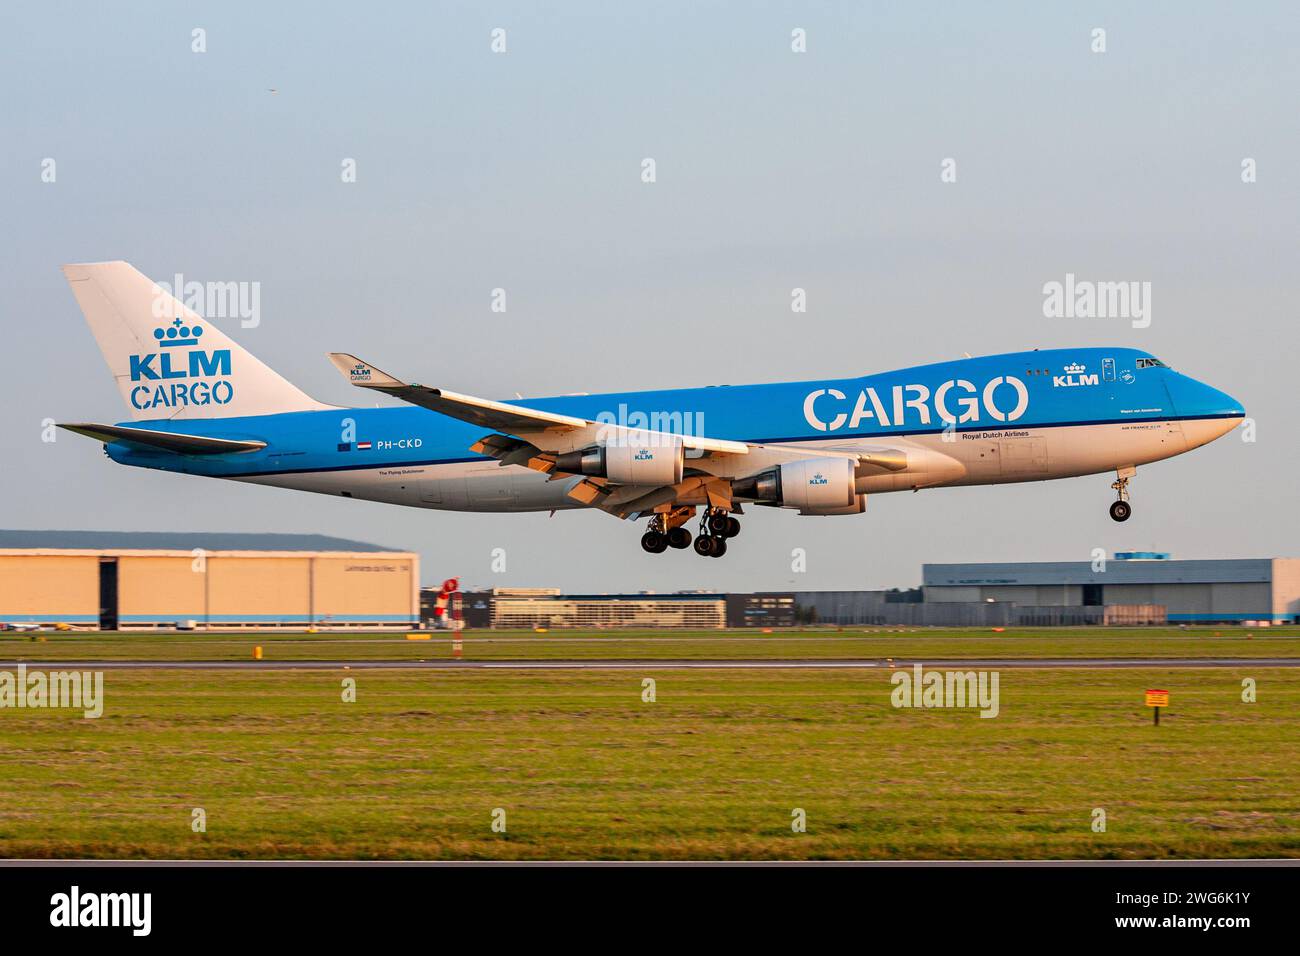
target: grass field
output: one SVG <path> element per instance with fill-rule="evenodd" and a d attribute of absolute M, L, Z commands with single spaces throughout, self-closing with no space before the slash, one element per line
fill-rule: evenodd
<path fill-rule="evenodd" d="M 1300 856 L 1300 669 L 1003 670 L 998 718 L 981 720 L 975 711 L 894 709 L 889 670 L 638 671 L 378 671 L 216 672 L 108 671 L 104 716 L 88 721 L 72 710 L 0 710 L 0 857 L 565 859 L 1123 858 Z M 952 652 L 1073 655 L 1090 648 L 1131 656 L 1212 646 L 1211 654 L 1295 656 L 1295 635 L 1245 637 L 1225 629 L 1220 637 L 1090 632 L 767 636 L 776 645 L 831 656 L 884 656 L 883 641 L 907 658 Z M 254 642 L 276 655 L 323 656 L 319 644 L 304 649 L 287 636 L 109 638 L 59 635 L 43 643 L 5 640 L 0 659 L 88 655 L 158 657 L 164 648 L 200 657 L 245 656 Z M 714 656 L 760 656 L 761 642 L 702 634 L 701 643 L 657 641 L 647 634 L 601 644 L 597 656 Z M 466 656 L 578 656 L 595 648 L 551 634 L 500 644 L 466 638 Z M 433 643 L 329 644 L 328 651 L 350 656 L 434 651 Z M 1154 728 L 1141 691 L 1153 685 L 1171 690 L 1171 705 Z M 1241 702 L 1242 678 L 1258 682 L 1258 702 Z M 342 680 L 356 679 L 356 702 L 341 700 Z M 191 830 L 193 808 L 206 811 L 206 833 Z M 806 810 L 807 832 L 790 829 L 795 808 Z M 1094 807 L 1106 811 L 1106 833 L 1092 831 Z M 644 677 L 657 681 L 655 702 L 642 701 Z M 490 828 L 496 808 L 505 810 L 506 833 Z"/>
<path fill-rule="evenodd" d="M 849 627 L 763 634 L 752 631 L 553 631 L 541 634 L 517 631 L 468 631 L 462 635 L 465 659 L 534 659 L 549 658 L 662 659 L 795 658 L 806 659 L 1012 657 L 1279 657 L 1300 656 L 1300 628 L 1130 628 L 1011 629 L 1000 633 L 987 629 L 899 629 Z M 295 632 L 230 633 L 151 633 L 104 635 L 92 632 L 47 632 L 39 634 L 0 634 L 0 660 L 249 660 L 254 646 L 262 646 L 266 660 L 430 659 L 451 657 L 451 638 L 444 632 L 424 632 L 425 640 L 407 640 L 403 633 Z"/>

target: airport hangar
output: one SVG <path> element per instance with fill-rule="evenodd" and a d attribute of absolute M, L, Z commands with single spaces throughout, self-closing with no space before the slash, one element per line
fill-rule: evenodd
<path fill-rule="evenodd" d="M 721 594 L 711 592 L 565 595 L 557 589 L 513 588 L 463 594 L 464 619 L 469 627 L 645 627 L 658 628 L 787 627 L 799 624 L 977 627 L 1211 623 L 1300 622 L 1300 559 L 1172 560 L 1160 553 L 1119 553 L 1096 571 L 1090 561 L 923 565 L 923 587 L 907 590 L 804 591 Z M 115 532 L 0 531 L 0 624 L 63 624 L 108 629 L 284 627 L 411 628 L 430 624 L 436 588 L 419 588 L 419 555 L 365 543 L 318 535 Z"/>
<path fill-rule="evenodd" d="M 1163 606 L 1169 623 L 1238 623 L 1248 621 L 1282 624 L 1300 621 L 1300 558 L 1173 560 L 1164 552 L 1120 552 L 1103 564 L 1086 561 L 923 565 L 923 597 L 926 604 L 982 602 L 1011 603 L 1020 608 L 1041 607 Z"/>
<path fill-rule="evenodd" d="M 410 628 L 419 624 L 419 555 L 323 535 L 0 530 L 0 624 L 63 624 L 107 630 L 184 627 L 239 628 L 338 626 Z"/>

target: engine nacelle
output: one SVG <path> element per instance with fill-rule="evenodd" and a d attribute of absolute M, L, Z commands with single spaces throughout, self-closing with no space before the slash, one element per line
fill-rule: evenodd
<path fill-rule="evenodd" d="M 633 435 L 628 441 L 596 446 L 557 456 L 556 468 L 560 471 L 608 478 L 620 484 L 654 486 L 674 485 L 682 481 L 684 469 L 684 448 L 680 438 L 655 435 L 652 440 L 637 444 Z"/>
<path fill-rule="evenodd" d="M 834 508 L 849 508 L 855 504 L 855 461 L 845 458 L 826 458 L 787 462 L 780 466 L 782 505 L 812 512 Z"/>
<path fill-rule="evenodd" d="M 817 458 L 783 463 L 777 468 L 749 478 L 733 482 L 733 493 L 739 496 L 778 504 L 784 507 L 800 509 L 803 514 L 859 513 L 865 505 L 859 502 L 855 487 L 855 461 L 847 458 Z"/>
<path fill-rule="evenodd" d="M 856 494 L 854 503 L 847 507 L 818 508 L 814 509 L 800 509 L 798 514 L 804 516 L 830 516 L 860 514 L 865 512 L 867 498 L 867 494 Z"/>

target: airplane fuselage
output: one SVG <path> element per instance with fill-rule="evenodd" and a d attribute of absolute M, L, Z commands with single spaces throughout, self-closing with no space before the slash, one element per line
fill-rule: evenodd
<path fill-rule="evenodd" d="M 1090 348 L 1023 352 L 946 362 L 854 378 L 530 399 L 519 404 L 630 428 L 786 447 L 856 452 L 884 446 L 907 453 L 905 467 L 860 470 L 856 490 L 864 494 L 946 486 L 1034 481 L 1121 470 L 1178 455 L 1220 437 L 1242 421 L 1243 406 L 1223 392 L 1167 368 L 1145 352 L 1129 349 Z M 183 456 L 110 444 L 111 458 L 125 464 L 425 508 L 494 512 L 530 511 L 580 507 L 567 493 L 572 484 L 519 465 L 504 465 L 468 449 L 491 430 L 415 406 L 374 408 L 332 408 L 250 417 L 136 421 L 128 424 L 195 435 L 264 442 L 266 448 L 241 454 Z M 760 462 L 732 456 L 724 465 L 706 456 L 689 462 L 698 471 L 733 478 L 755 471 Z"/>

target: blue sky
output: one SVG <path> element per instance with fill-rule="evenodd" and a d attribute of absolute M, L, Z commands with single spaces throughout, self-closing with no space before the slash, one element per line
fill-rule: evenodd
<path fill-rule="evenodd" d="M 895 586 L 917 583 L 922 561 L 1086 559 L 1094 547 L 1158 549 L 1189 557 L 1296 554 L 1294 381 L 1300 152 L 1300 19 L 1288 4 L 587 4 L 161 4 L 8 4 L 0 13 L 0 217 L 7 239 L 0 263 L 8 360 L 0 418 L 10 439 L 0 489 L 6 527 L 318 531 L 421 550 L 429 582 L 456 573 L 471 584 L 559 586 L 574 590 Z M 1109 478 L 873 497 L 863 518 L 815 519 L 765 512 L 752 518 L 725 561 L 640 553 L 637 529 L 598 514 L 491 516 L 440 514 L 122 469 L 73 435 L 42 443 L 41 420 L 119 420 L 126 415 L 58 268 L 63 262 L 126 258 L 151 277 L 260 282 L 262 324 L 230 331 L 251 351 L 322 401 L 358 403 L 323 356 L 344 349 L 421 381 L 493 397 L 832 377 L 1018 348 L 1116 345 L 1142 348 L 1240 398 L 1259 425 L 1255 444 L 1230 436 L 1187 457 L 1142 469 L 1132 485 L 1135 517 L 1122 527 L 1108 521 Z M 1041 286 L 1065 276 L 1153 283 L 1153 324 L 1143 330 L 1121 320 L 1043 318 Z M 808 313 L 790 313 L 791 288 L 807 289 Z M 508 54 L 490 52 L 490 30 L 505 28 Z M 808 572 L 789 572 L 793 547 L 808 551 Z M 943 158 L 957 160 L 957 182 L 939 182 Z M 507 572 L 489 572 L 494 547 L 506 548 Z M 807 30 L 807 53 L 790 52 L 793 28 Z M 656 159 L 657 182 L 640 182 L 642 158 Z M 1256 159 L 1258 182 L 1241 182 L 1242 158 Z M 488 308 L 496 287 L 509 295 L 505 315 Z M 357 160 L 357 182 L 340 182 L 343 159 Z M 193 28 L 206 29 L 207 53 L 191 52 Z M 1090 51 L 1093 28 L 1106 29 L 1107 52 Z M 43 159 L 57 161 L 57 181 L 41 182 Z"/>

